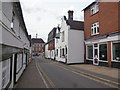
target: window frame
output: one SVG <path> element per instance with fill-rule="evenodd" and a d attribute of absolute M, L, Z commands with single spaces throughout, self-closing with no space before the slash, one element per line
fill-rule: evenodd
<path fill-rule="evenodd" d="M 111 61 L 114 62 L 120 62 L 120 61 L 114 60 L 113 57 L 113 44 L 116 43 L 120 43 L 120 41 L 115 41 L 111 42 Z"/>
<path fill-rule="evenodd" d="M 99 61 L 102 62 L 108 62 L 108 43 L 99 43 Z M 107 60 L 105 61 L 106 60 L 101 60 L 100 57 L 100 45 L 103 45 L 101 44 L 106 44 L 107 46 Z"/>
<path fill-rule="evenodd" d="M 92 36 L 95 35 L 99 34 L 99 25 L 100 27 L 99 22 L 96 22 L 92 24 L 91 27 L 91 34 Z"/>
<path fill-rule="evenodd" d="M 90 11 L 91 15 L 93 15 L 99 12 L 99 7 L 98 3 L 95 3 L 95 4 L 91 6 Z"/>
<path fill-rule="evenodd" d="M 93 44 L 88 44 L 90 45 L 86 45 L 86 59 L 88 60 L 92 60 L 93 62 L 93 57 L 92 59 L 88 58 L 88 46 L 92 46 L 93 49 Z M 93 50 L 92 49 L 92 51 L 93 51 Z"/>
<path fill-rule="evenodd" d="M 12 56 L 11 57 L 5 60 L 9 65 L 8 67 L 5 67 L 4 68 L 2 67 L 2 74 L 3 74 L 3 70 L 8 69 L 9 70 L 9 72 L 7 72 L 8 74 L 3 77 L 3 75 L 2 75 L 2 80 L 6 78 L 8 76 L 9 77 L 9 79 L 6 84 L 4 84 L 4 86 L 2 85 L 2 88 L 8 88 L 10 85 L 12 81 Z M 3 61 L 2 64 L 5 62 Z M 2 84 L 3 84 L 3 81 L 2 81 Z M 2 65 L 2 66 L 4 66 Z M 9 75 L 9 76 L 8 76 Z"/>

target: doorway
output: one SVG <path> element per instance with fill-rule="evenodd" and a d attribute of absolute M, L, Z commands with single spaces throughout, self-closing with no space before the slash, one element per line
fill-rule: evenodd
<path fill-rule="evenodd" d="M 93 53 L 93 64 L 95 65 L 99 65 L 99 48 L 98 44 L 94 44 Z"/>

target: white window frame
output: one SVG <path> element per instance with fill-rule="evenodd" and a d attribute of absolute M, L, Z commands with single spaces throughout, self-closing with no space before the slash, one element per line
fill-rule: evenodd
<path fill-rule="evenodd" d="M 93 23 L 91 26 L 91 35 L 95 35 L 99 34 L 98 27 L 99 29 L 99 22 L 95 22 L 97 23 Z"/>
<path fill-rule="evenodd" d="M 120 61 L 114 60 L 113 59 L 113 43 L 117 43 L 120 42 L 120 41 L 115 41 L 111 42 L 111 61 L 114 62 L 120 62 Z"/>
<path fill-rule="evenodd" d="M 90 10 L 91 14 L 92 15 L 96 14 L 99 10 L 99 6 L 97 2 L 96 4 L 93 5 Z"/>

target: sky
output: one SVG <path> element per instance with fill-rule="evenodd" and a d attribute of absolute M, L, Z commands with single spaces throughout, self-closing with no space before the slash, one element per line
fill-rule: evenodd
<path fill-rule="evenodd" d="M 36 38 L 36 34 L 37 34 L 37 38 L 41 38 L 46 42 L 47 42 L 48 34 L 53 28 L 58 26 L 58 24 L 61 24 L 61 18 L 64 16 L 68 17 L 68 10 L 72 10 L 74 11 L 73 18 L 74 20 L 83 21 L 84 21 L 84 12 L 82 10 L 87 6 L 94 1 L 96 0 L 20 0 L 23 14 L 24 19 L 28 33 L 28 34 L 32 35 L 32 38 Z"/>

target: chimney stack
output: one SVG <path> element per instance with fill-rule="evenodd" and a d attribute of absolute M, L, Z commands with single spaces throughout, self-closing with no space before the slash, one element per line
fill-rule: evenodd
<path fill-rule="evenodd" d="M 73 10 L 69 10 L 68 13 L 68 20 L 73 20 L 73 13 L 74 11 Z"/>
<path fill-rule="evenodd" d="M 36 39 L 38 35 L 36 32 Z"/>

